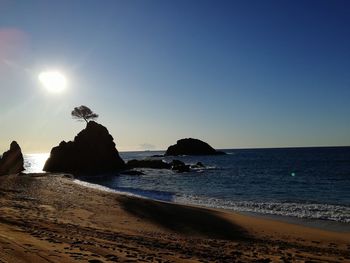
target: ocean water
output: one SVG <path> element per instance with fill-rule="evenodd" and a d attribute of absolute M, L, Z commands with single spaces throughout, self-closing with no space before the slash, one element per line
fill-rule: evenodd
<path fill-rule="evenodd" d="M 284 216 L 308 219 L 314 219 L 339 222 L 350 224 L 350 147 L 335 147 L 333 148 L 295 148 L 273 149 L 240 149 L 224 150 L 228 155 L 208 156 L 193 156 L 165 157 L 159 158 L 167 161 L 178 159 L 189 164 L 194 164 L 200 161 L 207 167 L 187 173 L 178 173 L 167 170 L 141 169 L 145 174 L 140 176 L 118 175 L 103 175 L 93 178 L 85 178 L 79 179 L 124 193 L 136 195 L 159 200 L 210 207 L 228 209 L 236 211 L 257 213 L 267 215 Z M 40 172 L 48 155 L 25 155 L 25 165 L 28 172 Z M 149 158 L 153 155 L 164 153 L 160 152 L 148 151 L 150 152 L 120 152 L 124 160 Z"/>

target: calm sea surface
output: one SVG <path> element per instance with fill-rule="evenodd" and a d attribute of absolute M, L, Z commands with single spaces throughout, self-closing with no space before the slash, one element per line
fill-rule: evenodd
<path fill-rule="evenodd" d="M 243 212 L 252 212 L 271 215 L 288 216 L 310 219 L 319 219 L 350 223 L 350 147 L 339 147 L 335 148 L 296 148 L 274 149 L 247 149 L 225 150 L 228 155 L 210 156 L 183 156 L 174 158 L 190 164 L 200 161 L 207 166 L 203 169 L 197 169 L 192 172 L 180 174 L 167 170 L 140 169 L 146 174 L 139 176 L 117 175 L 102 176 L 93 179 L 83 178 L 83 180 L 122 192 L 138 195 L 154 199 L 219 208 L 230 209 Z M 36 155 L 25 155 L 25 165 L 28 172 L 40 172 L 48 154 L 38 154 Z M 149 158 L 153 155 L 164 152 L 122 152 L 121 155 L 124 160 Z M 160 158 L 170 162 L 173 158 Z"/>

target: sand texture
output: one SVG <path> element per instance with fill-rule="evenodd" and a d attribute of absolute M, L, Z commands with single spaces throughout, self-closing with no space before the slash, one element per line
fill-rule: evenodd
<path fill-rule="evenodd" d="M 350 234 L 326 231 L 223 211 L 186 206 L 120 195 L 101 191 L 79 185 L 61 175 L 37 174 L 39 175 L 12 175 L 0 177 L 0 262 L 166 262 L 350 262 Z"/>

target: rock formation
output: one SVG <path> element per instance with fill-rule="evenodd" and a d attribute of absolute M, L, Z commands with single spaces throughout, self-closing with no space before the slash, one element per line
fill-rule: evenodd
<path fill-rule="evenodd" d="M 23 164 L 24 166 L 24 161 L 20 146 L 18 144 L 15 140 L 10 145 L 10 149 L 7 151 L 3 153 L 2 158 L 0 158 L 0 175 L 10 174 L 14 174 L 22 172 L 24 169 Z"/>
<path fill-rule="evenodd" d="M 119 155 L 112 137 L 109 133 L 106 127 L 93 121 L 87 123 L 86 128 L 81 131 L 74 139 L 74 141 L 67 142 L 63 141 L 56 147 L 52 148 L 49 159 L 47 160 L 43 169 L 44 171 L 53 172 L 87 173 L 92 174 L 117 171 L 126 168 L 126 165 Z"/>
<path fill-rule="evenodd" d="M 183 162 L 179 160 L 174 160 L 169 164 L 171 165 L 171 169 L 179 173 L 188 172 L 190 172 L 190 165 L 187 165 Z"/>
<path fill-rule="evenodd" d="M 170 169 L 171 167 L 171 165 L 161 160 L 147 160 L 149 159 L 139 160 L 134 159 L 127 162 L 127 167 L 131 169 L 134 168 L 143 168 L 162 169 Z"/>
<path fill-rule="evenodd" d="M 185 172 L 190 172 L 190 165 L 187 165 L 183 162 L 179 160 L 174 160 L 169 163 L 165 162 L 161 160 L 148 160 L 150 159 L 138 160 L 134 159 L 127 162 L 127 166 L 129 169 L 138 168 L 142 168 L 163 169 L 170 169 L 180 173 Z"/>
<path fill-rule="evenodd" d="M 211 155 L 226 154 L 223 152 L 217 151 L 208 144 L 207 143 L 197 139 L 189 138 L 185 138 L 187 139 L 182 139 L 177 141 L 176 145 L 169 146 L 165 154 L 167 156 L 189 155 Z"/>

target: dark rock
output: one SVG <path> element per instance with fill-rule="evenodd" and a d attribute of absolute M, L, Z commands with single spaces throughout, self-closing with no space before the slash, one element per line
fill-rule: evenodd
<path fill-rule="evenodd" d="M 112 137 L 109 133 L 106 127 L 91 120 L 87 125 L 74 139 L 74 141 L 67 142 L 63 141 L 57 146 L 52 149 L 49 159 L 47 160 L 43 169 L 44 171 L 53 172 L 87 173 L 90 174 L 109 172 L 125 169 L 126 167 L 124 162 L 120 157 Z"/>
<path fill-rule="evenodd" d="M 171 165 L 171 169 L 180 173 L 185 172 L 190 172 L 190 165 L 187 165 L 183 162 L 179 160 L 174 160 L 169 164 Z"/>
<path fill-rule="evenodd" d="M 201 162 L 197 162 L 196 165 L 198 167 L 203 167 L 201 168 L 205 167 L 203 163 Z"/>
<path fill-rule="evenodd" d="M 170 169 L 171 167 L 171 165 L 161 160 L 147 160 L 149 159 L 142 160 L 138 160 L 134 159 L 127 162 L 127 167 L 130 168 L 144 168 L 163 169 Z"/>
<path fill-rule="evenodd" d="M 3 153 L 2 158 L 0 158 L 0 175 L 11 174 L 16 174 L 22 172 L 24 169 L 23 165 L 24 165 L 23 155 L 22 154 L 21 149 L 17 142 L 13 141 L 10 145 L 10 149 L 7 151 Z"/>
<path fill-rule="evenodd" d="M 157 154 L 155 155 L 150 156 L 154 158 L 159 158 L 164 157 L 164 155 L 160 155 Z"/>
<path fill-rule="evenodd" d="M 185 172 L 189 172 L 191 171 L 190 166 L 191 165 L 186 165 L 182 166 L 176 167 L 176 169 L 174 169 L 176 172 L 181 173 Z"/>
<path fill-rule="evenodd" d="M 127 175 L 144 175 L 144 173 L 140 171 L 134 170 L 127 170 L 120 172 L 120 174 Z"/>
<path fill-rule="evenodd" d="M 179 160 L 173 160 L 172 162 L 168 163 L 161 160 L 152 160 L 148 159 L 142 160 L 138 160 L 134 159 L 127 162 L 127 166 L 129 169 L 136 168 L 142 168 L 163 169 L 170 169 L 180 173 L 185 172 L 189 172 L 190 170 L 190 165 L 187 165 L 183 162 Z"/>
<path fill-rule="evenodd" d="M 189 166 L 194 169 L 203 168 L 205 167 L 203 163 L 202 162 L 198 162 L 194 165 Z"/>
<path fill-rule="evenodd" d="M 185 138 L 187 139 L 182 139 L 177 141 L 176 145 L 169 146 L 165 154 L 167 156 L 189 155 L 213 155 L 224 154 L 226 153 L 217 151 L 208 144 L 200 140 L 191 138 Z"/>
<path fill-rule="evenodd" d="M 185 165 L 185 163 L 179 160 L 175 160 L 177 159 L 173 160 L 172 160 L 171 164 L 170 162 L 171 166 L 181 166 Z"/>

